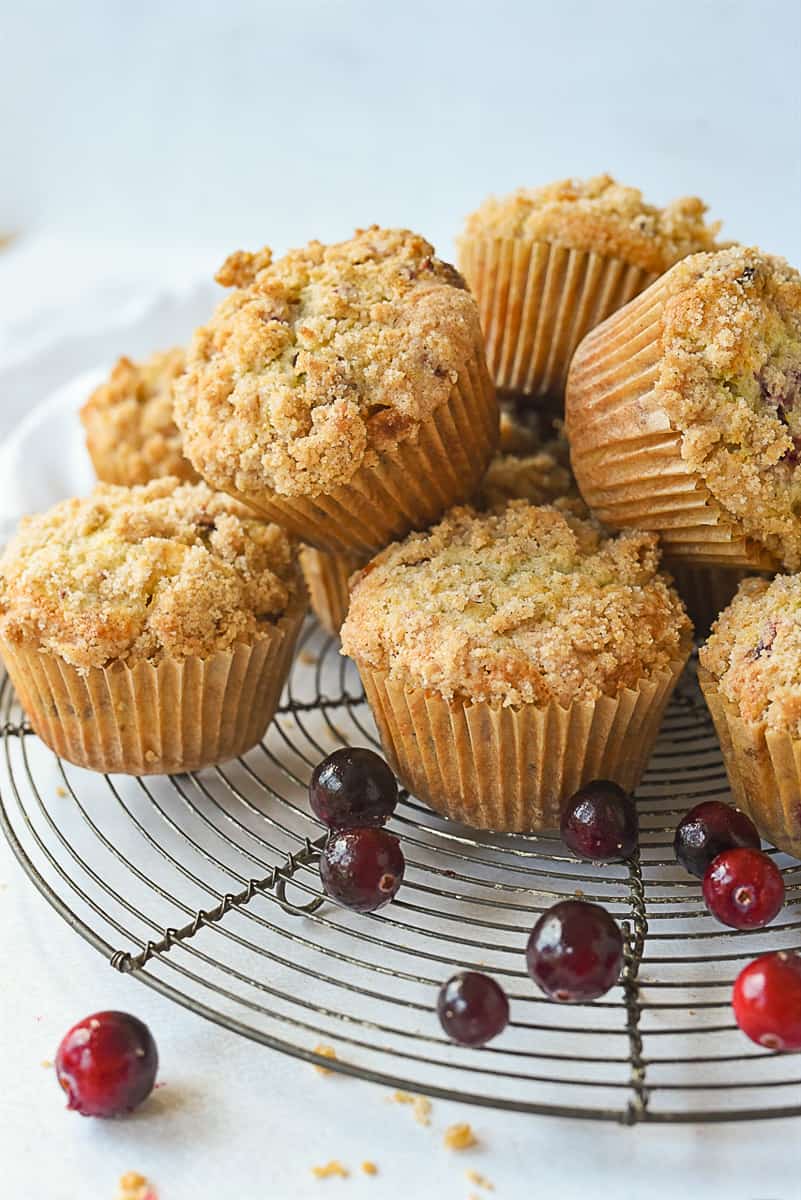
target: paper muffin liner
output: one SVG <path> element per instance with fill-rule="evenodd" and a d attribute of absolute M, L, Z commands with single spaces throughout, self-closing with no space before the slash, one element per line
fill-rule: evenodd
<path fill-rule="evenodd" d="M 539 407 L 561 413 L 565 383 L 572 354 L 586 333 L 648 286 L 657 276 L 621 259 L 526 238 L 463 238 L 460 244 L 459 267 L 476 298 L 485 335 L 489 370 L 499 391 L 525 396 Z"/>
<path fill-rule="evenodd" d="M 450 507 L 467 499 L 477 486 L 497 446 L 499 421 L 497 402 L 482 351 L 466 364 L 445 403 L 439 405 L 414 435 L 403 440 L 395 449 L 379 454 L 373 464 L 361 467 L 350 481 L 316 497 L 280 495 L 272 491 L 244 494 L 231 489 L 231 494 L 315 548 L 369 558 L 371 554 L 414 529 L 424 529 L 433 523 Z"/>
<path fill-rule="evenodd" d="M 552 832 L 558 830 L 563 803 L 583 784 L 597 778 L 613 779 L 628 791 L 635 790 L 646 767 L 668 701 L 682 671 L 690 649 L 689 641 L 681 658 L 636 688 L 594 701 L 578 701 L 566 708 L 559 705 L 507 707 L 458 699 L 447 700 L 429 690 L 405 687 L 361 663 L 357 664 L 387 759 L 403 785 L 441 814 L 476 828 L 510 832 Z"/>
<path fill-rule="evenodd" d="M 664 564 L 665 570 L 673 577 L 676 588 L 683 601 L 695 628 L 696 638 L 705 637 L 709 632 L 712 624 L 733 598 L 742 580 L 753 575 L 752 571 L 744 569 L 666 560 Z"/>
<path fill-rule="evenodd" d="M 742 718 L 736 705 L 722 694 L 715 679 L 708 671 L 699 667 L 698 678 L 719 739 L 732 792 L 737 806 L 749 815 L 762 835 L 780 849 L 801 859 L 801 738 L 771 729 L 763 722 L 749 722 Z"/>
<path fill-rule="evenodd" d="M 672 427 L 654 392 L 661 356 L 661 323 L 667 288 L 660 280 L 584 338 L 572 361 L 566 392 L 566 429 L 571 448 L 571 463 L 581 494 L 597 518 L 612 528 L 632 527 L 659 532 L 667 559 L 774 571 L 778 565 L 774 557 L 759 541 L 747 536 L 738 520 L 719 505 L 700 476 L 688 467 L 681 455 L 682 435 Z"/>
<path fill-rule="evenodd" d="M 324 552 L 304 545 L 300 550 L 300 564 L 309 594 L 311 608 L 323 628 L 332 635 L 338 634 L 349 608 L 349 578 L 365 562 L 362 557 Z"/>
<path fill-rule="evenodd" d="M 241 755 L 261 739 L 274 715 L 291 663 L 293 649 L 305 612 L 305 602 L 298 601 L 262 638 L 250 645 L 241 644 L 207 658 L 165 659 L 156 665 L 141 661 L 131 668 L 122 663 L 82 673 L 59 657 L 30 644 L 0 639 L 0 652 L 20 702 L 35 732 L 57 755 L 77 765 L 96 771 L 135 775 L 168 774 L 194 770 Z"/>

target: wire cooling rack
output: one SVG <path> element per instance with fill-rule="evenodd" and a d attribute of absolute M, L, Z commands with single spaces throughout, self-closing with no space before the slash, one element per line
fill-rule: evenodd
<path fill-rule="evenodd" d="M 322 898 L 316 862 L 322 829 L 308 809 L 306 786 L 315 763 L 341 744 L 377 745 L 376 733 L 353 666 L 338 654 L 338 643 L 308 623 L 278 715 L 264 742 L 241 760 L 191 775 L 142 779 L 92 775 L 57 759 L 27 727 L 6 678 L 0 684 L 0 821 L 16 857 L 47 900 L 110 964 L 214 1022 L 302 1060 L 398 1089 L 507 1110 L 638 1124 L 750 1120 L 801 1115 L 801 1058 L 764 1053 L 735 1029 L 729 1001 L 732 982 L 746 961 L 767 950 L 801 948 L 801 864 L 774 851 L 787 888 L 787 904 L 770 928 L 748 934 L 725 929 L 706 914 L 697 882 L 678 869 L 672 856 L 672 831 L 680 815 L 700 799 L 728 796 L 719 749 L 690 664 L 672 702 L 639 796 L 641 823 L 640 852 L 625 864 L 597 868 L 569 857 L 557 838 L 483 834 L 442 819 L 405 794 L 390 827 L 401 837 L 408 870 L 399 898 L 375 915 L 348 913 Z M 526 976 L 523 952 L 528 933 L 540 913 L 560 899 L 578 895 L 605 905 L 622 924 L 628 945 L 621 984 L 593 1004 L 557 1005 L 541 995 Z M 434 1012 L 438 986 L 456 970 L 468 968 L 490 971 L 509 992 L 513 1021 L 501 1037 L 483 1050 L 453 1046 L 442 1034 Z M 335 1047 L 336 1061 L 319 1054 L 319 1045 Z"/>

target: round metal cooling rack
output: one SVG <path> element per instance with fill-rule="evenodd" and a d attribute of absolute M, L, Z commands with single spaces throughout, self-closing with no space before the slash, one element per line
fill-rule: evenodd
<path fill-rule="evenodd" d="M 641 850 L 627 863 L 601 868 L 570 859 L 557 839 L 478 833 L 439 817 L 405 794 L 391 826 L 402 839 L 408 872 L 398 899 L 378 913 L 364 916 L 340 909 L 323 899 L 315 860 L 322 830 L 307 808 L 306 786 L 315 763 L 340 744 L 376 744 L 376 733 L 353 667 L 311 622 L 305 632 L 281 708 L 264 742 L 243 759 L 192 775 L 139 779 L 92 775 L 59 760 L 32 734 L 5 679 L 0 684 L 0 822 L 19 862 L 48 901 L 112 965 L 212 1021 L 305 1061 L 398 1089 L 508 1110 L 637 1124 L 746 1120 L 801 1115 L 799 1058 L 764 1053 L 735 1029 L 730 1006 L 731 984 L 744 963 L 767 950 L 801 948 L 801 864 L 775 852 L 787 888 L 787 902 L 777 922 L 759 933 L 738 933 L 716 924 L 704 910 L 698 882 L 676 868 L 671 833 L 679 816 L 698 800 L 729 794 L 717 743 L 690 666 L 675 695 L 640 793 Z M 604 904 L 623 925 L 628 944 L 620 985 L 592 1005 L 557 1005 L 539 994 L 526 975 L 522 949 L 535 918 L 558 899 L 578 895 Z M 440 982 L 462 967 L 490 971 L 510 994 L 513 1021 L 496 1043 L 479 1050 L 451 1045 L 441 1033 L 433 1007 Z M 320 1053 L 321 1045 L 335 1048 L 335 1061 Z"/>

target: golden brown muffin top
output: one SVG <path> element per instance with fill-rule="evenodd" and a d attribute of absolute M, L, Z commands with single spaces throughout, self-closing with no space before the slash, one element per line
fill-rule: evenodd
<path fill-rule="evenodd" d="M 258 641 L 302 593 L 294 550 L 287 535 L 278 527 L 259 520 L 230 498 L 212 492 L 207 486 L 167 478 L 129 489 L 100 483 L 88 498 L 64 500 L 43 514 L 25 518 L 0 560 L 0 637 L 34 643 L 81 669 L 104 667 L 116 661 L 157 663 L 163 658 L 205 657 L 236 644 Z"/>
<path fill-rule="evenodd" d="M 663 208 L 646 204 L 640 190 L 619 184 L 607 173 L 586 180 L 568 179 L 535 188 L 522 188 L 501 199 L 491 197 L 466 219 L 464 237 L 501 237 L 540 240 L 621 259 L 654 274 L 659 274 L 686 255 L 714 248 L 720 222 L 708 224 L 703 219 L 708 207 L 697 197 L 680 198 Z"/>
<path fill-rule="evenodd" d="M 772 581 L 757 576 L 742 582 L 734 599 L 715 622 L 711 635 L 699 653 L 701 665 L 714 676 L 723 695 L 737 707 L 742 718 L 799 737 L 801 733 L 801 575 L 779 575 Z"/>
<path fill-rule="evenodd" d="M 480 515 L 468 508 L 455 508 L 428 533 L 416 533 L 384 550 L 354 577 L 349 613 L 341 632 L 343 652 L 407 686 L 431 689 L 444 696 L 514 705 L 555 701 L 564 706 L 633 688 L 683 655 L 692 628 L 681 603 L 667 578 L 658 573 L 659 553 L 656 536 L 632 531 L 606 538 L 596 525 L 550 508 L 513 500 L 503 511 Z"/>
<path fill-rule="evenodd" d="M 801 275 L 784 260 L 737 245 L 714 253 L 695 255 L 676 265 L 657 286 L 666 290 L 661 336 L 662 351 L 655 396 L 682 437 L 682 457 L 702 478 L 723 509 L 737 519 L 747 534 L 769 548 L 790 570 L 801 567 Z"/>
<path fill-rule="evenodd" d="M 247 495 L 268 489 L 283 495 L 317 495 L 351 479 L 358 469 L 417 432 L 421 423 L 448 398 L 461 370 L 482 344 L 476 304 L 456 270 L 435 257 L 431 244 L 408 230 L 384 230 L 374 226 L 346 241 L 328 246 L 314 241 L 274 262 L 268 248 L 255 255 L 240 252 L 230 257 L 216 278 L 234 288 L 205 327 L 198 330 L 188 354 L 186 373 L 176 382 L 176 415 L 190 459 L 210 484 Z"/>
<path fill-rule="evenodd" d="M 105 482 L 130 486 L 168 475 L 195 482 L 199 477 L 183 454 L 181 437 L 173 418 L 173 381 L 184 369 L 184 352 L 179 347 L 154 355 L 142 363 L 136 363 L 124 356 L 119 359 L 107 380 L 94 391 L 81 410 L 80 416 L 86 431 L 87 447 L 98 478 Z"/>

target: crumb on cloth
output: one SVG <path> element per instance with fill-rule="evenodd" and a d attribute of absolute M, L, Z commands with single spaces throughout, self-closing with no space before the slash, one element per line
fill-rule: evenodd
<path fill-rule="evenodd" d="M 350 1173 L 346 1167 L 338 1160 L 331 1160 L 326 1164 L 319 1166 L 312 1166 L 311 1172 L 314 1177 L 321 1180 L 336 1177 L 345 1179 L 348 1178 Z"/>
<path fill-rule="evenodd" d="M 446 1148 L 457 1151 L 465 1150 L 477 1145 L 478 1141 L 469 1123 L 457 1123 L 448 1127 L 444 1133 L 443 1141 Z"/>

